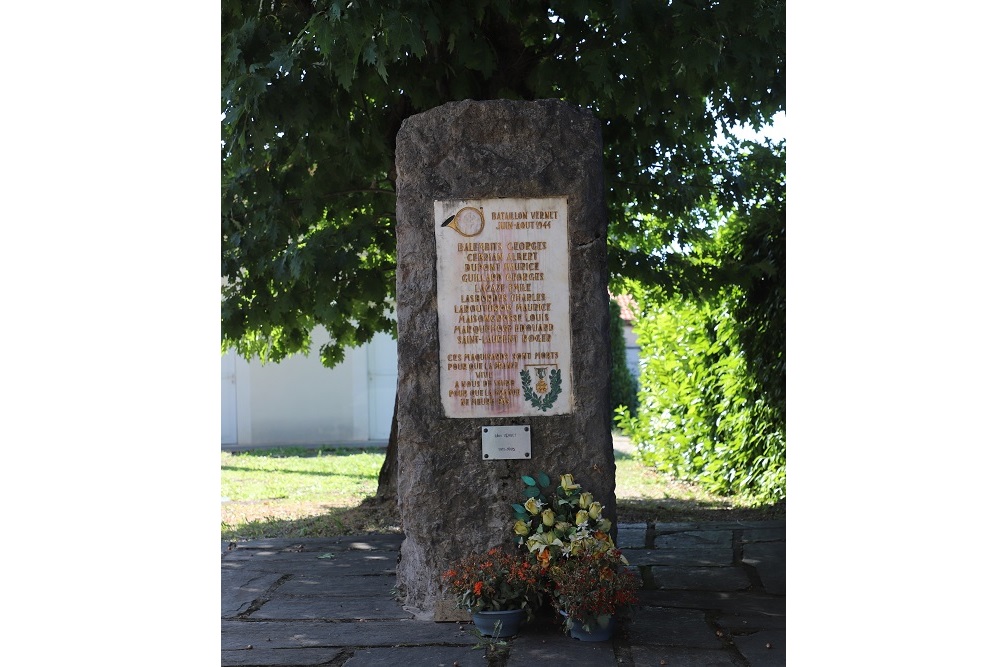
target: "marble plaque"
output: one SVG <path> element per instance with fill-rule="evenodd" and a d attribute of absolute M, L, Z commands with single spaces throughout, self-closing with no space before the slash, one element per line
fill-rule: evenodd
<path fill-rule="evenodd" d="M 440 361 L 441 399 L 446 418 L 474 418 L 561 415 L 572 411 L 571 342 L 569 307 L 569 265 L 566 197 L 447 200 L 434 201 L 437 261 L 437 297 Z"/>

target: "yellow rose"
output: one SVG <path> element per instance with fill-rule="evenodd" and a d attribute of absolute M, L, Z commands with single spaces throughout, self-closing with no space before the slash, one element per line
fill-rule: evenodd
<path fill-rule="evenodd" d="M 561 485 L 564 490 L 568 492 L 569 491 L 580 488 L 579 484 L 574 483 L 574 479 L 572 474 L 561 474 Z"/>
<path fill-rule="evenodd" d="M 583 552 L 586 552 L 590 544 L 592 544 L 594 540 L 589 537 L 580 537 L 580 538 L 573 540 L 570 545 L 570 551 L 573 556 Z"/>
<path fill-rule="evenodd" d="M 517 535 L 524 536 L 528 535 L 529 531 L 528 525 L 522 520 L 517 520 L 514 525 L 514 531 Z"/>
<path fill-rule="evenodd" d="M 600 503 L 595 501 L 589 507 L 589 517 L 595 520 L 599 519 L 601 516 L 602 507 Z"/>
<path fill-rule="evenodd" d="M 563 542 L 554 536 L 553 532 L 533 533 L 527 540 L 529 552 L 538 552 L 552 546 L 556 546 L 562 548 Z"/>
<path fill-rule="evenodd" d="M 588 509 L 593 501 L 593 495 L 589 492 L 583 492 L 579 499 L 579 506 L 584 509 Z"/>
<path fill-rule="evenodd" d="M 536 498 L 532 497 L 527 500 L 524 504 L 525 509 L 532 515 L 537 515 L 541 509 L 541 505 Z"/>
<path fill-rule="evenodd" d="M 542 511 L 542 521 L 545 526 L 550 527 L 555 525 L 555 513 L 550 509 L 546 509 Z"/>
<path fill-rule="evenodd" d="M 576 523 L 578 526 L 585 525 L 589 519 L 589 515 L 587 511 L 583 510 L 579 510 L 576 515 Z"/>

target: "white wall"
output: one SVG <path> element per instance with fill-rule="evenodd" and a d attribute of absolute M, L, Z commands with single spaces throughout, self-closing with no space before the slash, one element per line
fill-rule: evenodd
<path fill-rule="evenodd" d="M 384 440 L 388 438 L 395 394 L 396 368 L 396 343 L 390 336 L 381 333 L 368 346 L 347 350 L 345 361 L 334 369 L 325 368 L 319 360 L 318 349 L 329 338 L 321 328 L 313 332 L 313 351 L 307 356 L 295 355 L 275 364 L 262 365 L 259 361 L 247 362 L 231 351 L 224 355 L 222 365 L 222 426 L 223 446 L 312 445 Z"/>

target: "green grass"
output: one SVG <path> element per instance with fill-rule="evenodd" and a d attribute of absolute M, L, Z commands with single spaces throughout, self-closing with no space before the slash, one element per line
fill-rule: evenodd
<path fill-rule="evenodd" d="M 384 458 L 384 450 L 312 450 L 296 449 L 262 450 L 244 453 L 222 453 L 222 495 L 230 500 L 247 502 L 285 499 L 298 502 L 323 502 L 335 505 L 357 504 L 363 498 L 374 493 L 377 487 L 377 477 Z"/>
<path fill-rule="evenodd" d="M 221 452 L 222 540 L 233 540 L 272 537 L 319 537 L 370 532 L 398 532 L 398 512 L 393 504 L 381 503 L 373 497 L 377 489 L 378 474 L 385 456 L 384 450 L 283 448 L 239 453 Z M 777 518 L 784 516 L 784 508 L 753 508 L 739 499 L 712 495 L 692 484 L 677 481 L 642 464 L 635 453 L 616 449 L 616 494 L 619 522 L 678 521 Z"/>

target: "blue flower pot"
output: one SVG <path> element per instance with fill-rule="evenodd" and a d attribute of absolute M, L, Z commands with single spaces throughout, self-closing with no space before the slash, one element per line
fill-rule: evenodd
<path fill-rule="evenodd" d="M 610 640 L 613 634 L 615 623 L 614 617 L 611 617 L 606 627 L 602 627 L 596 622 L 592 623 L 590 631 L 585 630 L 582 623 L 576 619 L 572 619 L 572 624 L 570 628 L 570 636 L 575 639 L 582 641 L 594 642 Z"/>
<path fill-rule="evenodd" d="M 510 637 L 516 634 L 525 617 L 525 612 L 522 608 L 515 610 L 474 612 L 472 616 L 474 624 L 482 635 L 494 638 L 503 638 Z"/>

